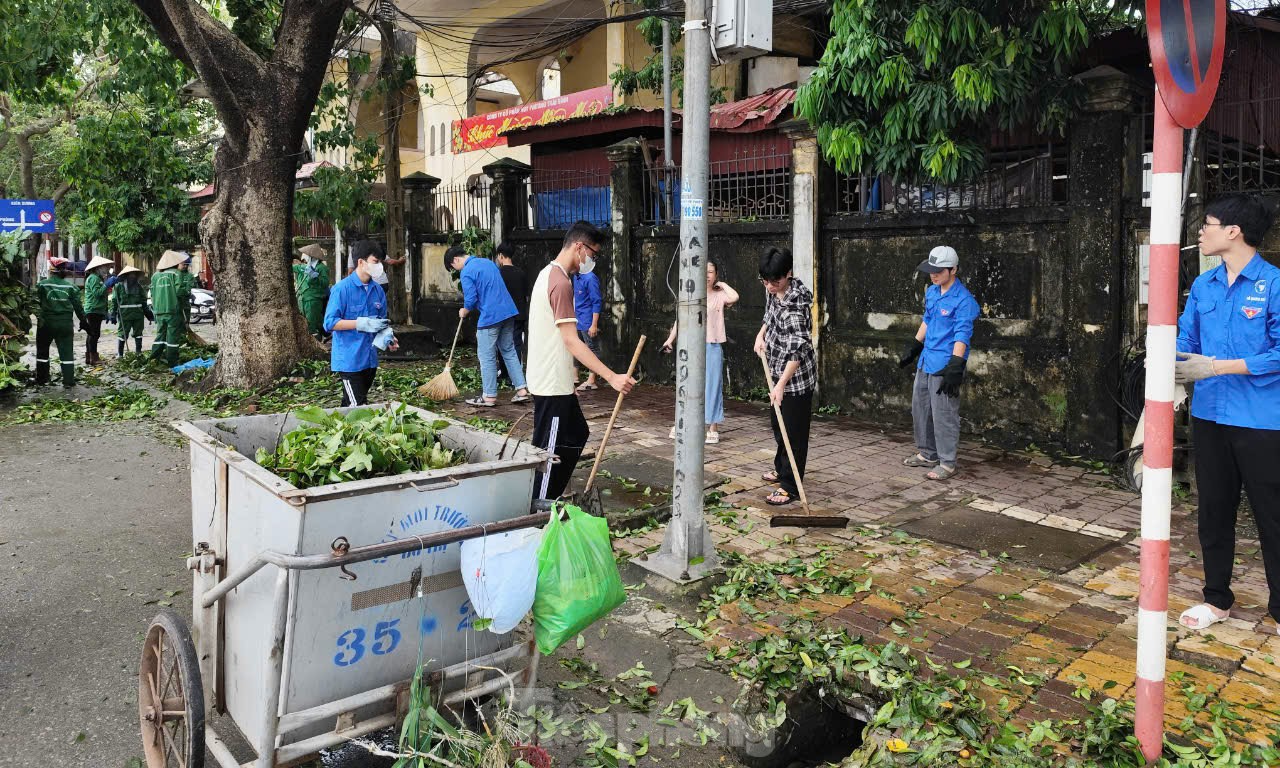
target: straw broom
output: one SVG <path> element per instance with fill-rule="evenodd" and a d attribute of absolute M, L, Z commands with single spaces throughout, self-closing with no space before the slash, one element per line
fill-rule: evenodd
<path fill-rule="evenodd" d="M 446 365 L 441 373 L 419 388 L 419 393 L 428 398 L 437 401 L 444 401 L 457 396 L 459 391 L 451 375 L 452 361 L 463 322 L 465 318 L 460 318 Z"/>

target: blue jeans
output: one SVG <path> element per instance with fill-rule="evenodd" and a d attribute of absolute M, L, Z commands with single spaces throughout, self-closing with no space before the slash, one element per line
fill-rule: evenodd
<path fill-rule="evenodd" d="M 706 425 L 721 424 L 724 420 L 723 375 L 724 358 L 722 344 L 709 341 L 706 345 L 706 371 L 704 408 L 705 420 Z"/>
<path fill-rule="evenodd" d="M 515 337 L 514 333 L 516 318 L 512 317 L 494 325 L 477 329 L 477 351 L 480 363 L 484 397 L 496 399 L 498 390 L 498 360 L 500 355 L 505 364 L 514 388 L 518 391 L 526 388 L 526 382 L 515 344 Z"/>

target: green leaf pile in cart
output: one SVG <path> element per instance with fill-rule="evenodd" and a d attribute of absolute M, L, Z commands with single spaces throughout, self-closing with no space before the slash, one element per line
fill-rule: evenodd
<path fill-rule="evenodd" d="M 394 409 L 357 408 L 344 415 L 313 407 L 294 411 L 294 415 L 305 424 L 285 434 L 275 452 L 258 449 L 256 462 L 300 488 L 449 467 L 466 462 L 464 451 L 446 449 L 435 435 L 449 424 L 445 421 L 430 422 L 401 406 Z"/>

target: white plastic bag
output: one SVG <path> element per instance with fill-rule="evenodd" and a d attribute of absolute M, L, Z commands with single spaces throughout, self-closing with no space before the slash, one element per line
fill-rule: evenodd
<path fill-rule="evenodd" d="M 473 607 L 480 618 L 493 620 L 488 629 L 497 634 L 504 634 L 511 631 L 530 610 L 534 601 L 537 582 L 537 555 L 544 532 L 540 529 L 522 529 L 463 541 L 461 547 L 461 571 L 465 587 Z"/>

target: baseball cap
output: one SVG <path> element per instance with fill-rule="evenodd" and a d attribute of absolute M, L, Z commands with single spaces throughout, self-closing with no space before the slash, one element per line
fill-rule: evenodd
<path fill-rule="evenodd" d="M 917 267 L 918 271 L 930 274 L 936 274 L 947 268 L 954 268 L 958 266 L 958 255 L 954 248 L 947 246 L 936 246 L 930 252 L 928 258 L 920 263 Z"/>

